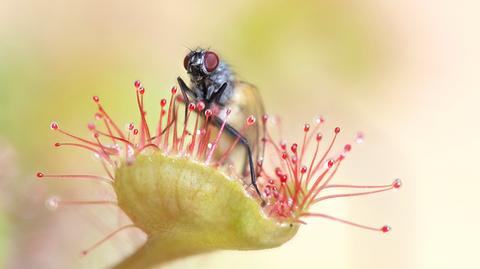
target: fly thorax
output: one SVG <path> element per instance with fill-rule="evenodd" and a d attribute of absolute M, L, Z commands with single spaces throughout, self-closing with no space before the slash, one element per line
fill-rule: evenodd
<path fill-rule="evenodd" d="M 224 83 L 228 83 L 222 95 L 219 99 L 218 102 L 219 105 L 224 106 L 227 104 L 232 97 L 234 93 L 235 83 L 235 78 L 233 73 L 225 62 L 221 62 L 217 68 L 215 72 L 210 75 L 209 79 L 212 83 L 212 89 L 208 89 L 209 91 L 212 90 L 212 94 L 220 89 L 220 88 Z"/>

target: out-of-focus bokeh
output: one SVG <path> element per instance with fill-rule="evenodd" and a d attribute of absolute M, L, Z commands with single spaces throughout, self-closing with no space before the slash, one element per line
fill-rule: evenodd
<path fill-rule="evenodd" d="M 80 259 L 80 251 L 111 231 L 122 222 L 114 208 L 71 207 L 51 212 L 44 207 L 44 200 L 52 195 L 81 199 L 104 197 L 109 189 L 96 183 L 80 182 L 37 181 L 34 176 L 36 171 L 67 172 L 102 171 L 89 155 L 77 150 L 53 149 L 52 144 L 62 138 L 48 129 L 49 122 L 56 119 L 65 129 L 87 136 L 86 124 L 92 119 L 95 108 L 90 96 L 99 95 L 114 118 L 125 123 L 136 120 L 132 82 L 141 78 L 147 90 L 146 107 L 156 111 L 160 98 L 166 95 L 178 75 L 186 76 L 181 64 L 188 48 L 211 47 L 233 65 L 240 78 L 256 84 L 260 90 L 269 113 L 281 116 L 286 135 L 291 138 L 300 137 L 302 124 L 319 114 L 326 116 L 328 128 L 342 126 L 342 142 L 348 142 L 359 129 L 366 133 L 366 143 L 355 148 L 335 180 L 352 182 L 385 183 L 399 176 L 404 182 L 403 190 L 374 196 L 333 201 L 322 206 L 325 211 L 340 217 L 371 225 L 391 224 L 393 231 L 386 235 L 366 231 L 321 219 L 311 219 L 292 241 L 277 249 L 251 252 L 224 251 L 191 258 L 173 263 L 165 268 L 415 268 L 479 268 L 477 256 L 480 223 L 478 153 L 480 149 L 480 132 L 479 15 L 480 5 L 474 1 L 406 1 L 384 0 L 341 1 L 329 0 L 293 1 L 279 0 L 245 1 L 78 1 L 0 0 L 0 268 L 105 268 L 133 250 L 141 242 L 134 233 L 120 235 L 87 256 Z"/>

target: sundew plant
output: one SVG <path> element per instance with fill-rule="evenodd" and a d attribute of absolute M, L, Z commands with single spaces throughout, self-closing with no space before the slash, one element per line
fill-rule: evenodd
<path fill-rule="evenodd" d="M 323 130 L 324 119 L 320 117 L 298 130 L 298 142 L 288 143 L 277 135 L 278 119 L 264 115 L 259 119 L 250 116 L 246 118 L 240 134 L 259 124 L 266 130 L 260 142 L 266 150 L 263 158 L 259 159 L 255 168 L 261 198 L 250 183 L 250 177 L 238 172 L 237 166 L 244 164 L 233 159 L 232 152 L 238 148 L 239 139 L 225 139 L 224 127 L 233 110 L 227 110 L 227 115 L 221 127 L 211 123 L 215 112 L 202 102 L 184 104 L 183 99 L 175 87 L 170 90 L 170 98 L 159 100 L 160 112 L 157 118 L 149 114 L 154 125 L 148 123 L 144 103 L 145 89 L 138 80 L 134 84 L 139 114 L 139 122 L 131 123 L 113 120 L 102 105 L 99 97 L 94 96 L 93 100 L 97 107 L 94 123 L 87 124 L 89 135 L 84 137 L 69 132 L 56 122 L 49 124 L 52 130 L 63 135 L 67 141 L 54 143 L 55 147 L 78 147 L 94 154 L 103 168 L 104 174 L 62 174 L 37 172 L 37 179 L 80 180 L 92 180 L 110 185 L 117 200 L 106 200 L 78 201 L 55 197 L 47 200 L 47 205 L 53 209 L 67 205 L 116 205 L 130 218 L 131 224 L 120 227 L 80 253 L 86 255 L 125 229 L 136 228 L 147 234 L 147 241 L 133 254 L 122 261 L 113 268 L 151 268 L 182 257 L 219 250 L 257 250 L 277 247 L 293 238 L 300 227 L 313 217 L 331 220 L 363 229 L 384 233 L 391 231 L 389 225 L 369 226 L 338 218 L 315 210 L 316 205 L 326 200 L 367 195 L 401 188 L 401 182 L 398 178 L 385 185 L 351 185 L 334 182 L 334 176 L 355 144 L 363 142 L 363 134 L 358 134 L 350 144 L 340 145 L 342 150 L 334 151 L 334 145 L 342 129 Z M 219 147 L 221 143 L 229 143 L 227 147 Z M 188 112 L 183 118 L 183 108 Z"/>

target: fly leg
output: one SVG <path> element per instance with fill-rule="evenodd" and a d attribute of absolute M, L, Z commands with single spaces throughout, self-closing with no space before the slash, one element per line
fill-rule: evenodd
<path fill-rule="evenodd" d="M 214 92 L 208 101 L 209 104 L 213 103 L 217 103 L 218 104 L 228 84 L 225 81 L 216 92 Z"/>
<path fill-rule="evenodd" d="M 177 80 L 181 90 L 182 95 L 184 100 L 185 106 L 184 121 L 186 122 L 188 111 L 188 105 L 190 101 L 188 96 L 190 95 L 194 99 L 198 98 L 197 97 L 195 93 L 188 87 L 181 77 L 178 77 Z"/>
<path fill-rule="evenodd" d="M 256 183 L 256 175 L 251 148 L 247 139 L 237 131 L 234 127 L 227 123 L 225 123 L 224 130 L 231 136 L 238 138 L 240 143 L 244 146 L 247 152 L 247 156 L 250 169 L 250 172 L 251 182 L 260 198 L 262 201 L 262 206 L 264 206 L 266 202 L 264 201 L 260 191 Z M 223 120 L 217 117 L 214 117 L 214 121 L 217 126 L 221 126 L 223 124 Z"/>

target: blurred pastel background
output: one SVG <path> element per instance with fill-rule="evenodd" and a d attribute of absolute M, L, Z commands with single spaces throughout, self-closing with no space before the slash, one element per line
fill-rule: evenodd
<path fill-rule="evenodd" d="M 240 77 L 258 85 L 269 113 L 281 115 L 287 137 L 299 137 L 302 125 L 320 114 L 327 118 L 327 128 L 342 126 L 342 142 L 348 142 L 359 129 L 366 133 L 366 143 L 356 147 L 335 179 L 344 182 L 386 183 L 399 176 L 404 182 L 403 190 L 374 196 L 332 201 L 321 208 L 339 217 L 371 225 L 391 224 L 393 231 L 387 235 L 369 232 L 321 219 L 311 219 L 292 241 L 277 249 L 251 252 L 224 251 L 178 261 L 164 268 L 399 268 L 479 268 L 478 251 L 480 216 L 480 174 L 477 168 L 480 148 L 480 52 L 480 4 L 475 1 L 316 0 L 306 1 L 267 0 L 227 1 L 68 1 L 0 0 L 0 268 L 106 268 L 132 251 L 142 241 L 130 232 L 120 235 L 82 259 L 79 252 L 118 226 L 114 207 L 75 207 L 52 211 L 45 209 L 44 200 L 52 195 L 82 199 L 106 196 L 109 189 L 94 183 L 46 181 L 39 182 L 34 176 L 36 171 L 63 172 L 101 171 L 96 162 L 89 155 L 77 150 L 53 149 L 52 144 L 62 138 L 48 129 L 49 121 L 56 120 L 66 129 L 87 136 L 86 124 L 91 121 L 95 108 L 90 96 L 98 94 L 115 119 L 123 123 L 136 119 L 132 82 L 140 78 L 147 89 L 146 107 L 155 110 L 161 97 L 166 95 L 178 75 L 186 76 L 181 64 L 187 50 L 198 46 L 211 47 L 232 64 Z"/>

